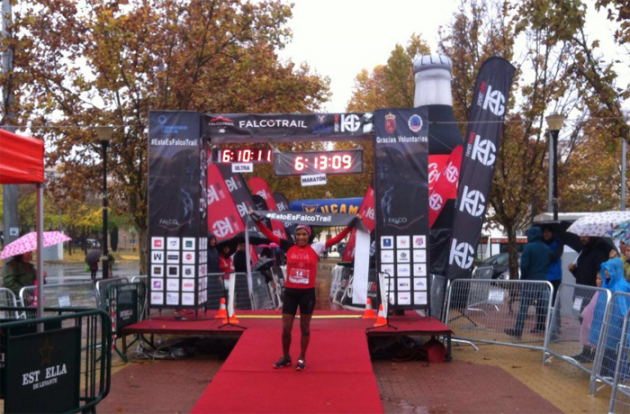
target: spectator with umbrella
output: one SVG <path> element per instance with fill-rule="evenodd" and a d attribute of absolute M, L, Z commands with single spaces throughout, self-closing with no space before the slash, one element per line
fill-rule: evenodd
<path fill-rule="evenodd" d="M 86 266 L 87 266 L 91 273 L 91 277 L 92 281 L 95 281 L 98 268 L 98 263 L 100 260 L 100 254 L 101 254 L 100 250 L 93 249 L 86 254 L 85 259 Z"/>
<path fill-rule="evenodd" d="M 32 252 L 30 251 L 22 254 L 14 255 L 10 261 L 4 266 L 3 279 L 4 287 L 9 288 L 17 297 L 21 289 L 26 286 L 32 286 L 36 284 L 37 275 L 35 267 L 30 261 L 32 258 Z M 47 271 L 43 271 L 44 279 L 47 275 Z"/>
<path fill-rule="evenodd" d="M 0 259 L 12 258 L 6 264 L 3 271 L 3 277 L 4 287 L 10 289 L 14 294 L 18 295 L 21 288 L 25 286 L 31 286 L 35 284 L 37 279 L 37 273 L 34 265 L 30 263 L 32 256 L 32 251 L 37 250 L 37 232 L 31 232 L 17 239 L 5 246 L 0 256 Z M 42 232 L 43 247 L 47 247 L 70 240 L 70 238 L 58 231 Z M 42 274 L 44 278 L 48 275 L 44 270 Z"/>

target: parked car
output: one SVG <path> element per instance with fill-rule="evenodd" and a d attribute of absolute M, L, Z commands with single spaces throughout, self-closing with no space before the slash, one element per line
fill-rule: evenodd
<path fill-rule="evenodd" d="M 499 279 L 506 280 L 509 276 L 509 253 L 499 253 L 499 254 L 492 256 L 481 261 L 477 266 L 480 267 L 484 267 L 491 266 L 493 270 L 492 271 L 492 279 Z M 518 253 L 518 259 L 520 264 L 520 257 L 521 253 Z"/>

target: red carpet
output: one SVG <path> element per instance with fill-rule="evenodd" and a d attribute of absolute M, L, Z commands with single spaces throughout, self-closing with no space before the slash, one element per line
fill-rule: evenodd
<path fill-rule="evenodd" d="M 245 330 L 233 351 L 192 409 L 191 413 L 383 413 L 375 378 L 373 374 L 364 329 L 317 329 L 313 323 L 307 358 L 307 369 L 299 373 L 293 367 L 276 370 L 271 367 L 281 354 L 280 329 L 265 329 Z M 295 364 L 299 351 L 299 329 L 296 323 L 294 329 L 291 355 Z"/>

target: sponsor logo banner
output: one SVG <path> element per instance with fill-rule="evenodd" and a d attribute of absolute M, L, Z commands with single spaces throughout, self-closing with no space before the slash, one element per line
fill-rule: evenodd
<path fill-rule="evenodd" d="M 234 206 L 240 219 L 240 223 L 239 230 L 231 233 L 230 237 L 220 240 L 223 241 L 236 236 L 242 236 L 241 232 L 245 230 L 246 217 L 249 211 L 257 208 L 250 194 L 246 184 L 240 173 L 233 173 L 228 164 L 214 164 L 223 180 L 226 188 L 232 200 Z M 248 229 L 250 237 L 254 237 L 264 239 L 264 237 L 252 222 Z"/>
<path fill-rule="evenodd" d="M 466 134 L 466 144 L 459 174 L 460 180 L 455 208 L 452 237 L 449 253 L 449 263 L 447 273 L 450 279 L 466 278 L 470 276 L 476 249 L 480 237 L 496 160 L 501 137 L 508 96 L 511 86 L 515 68 L 505 59 L 494 57 L 484 62 L 478 73 L 473 94 L 473 104 L 470 112 Z"/>
<path fill-rule="evenodd" d="M 200 114 L 191 112 L 150 111 L 149 117 L 148 163 L 149 167 L 148 181 L 149 203 L 149 237 L 151 248 L 148 256 L 149 274 L 149 293 L 151 307 L 180 306 L 181 268 L 184 263 L 196 273 L 202 256 L 198 250 L 202 249 L 201 240 L 207 239 L 207 206 L 217 195 L 216 189 L 212 187 L 208 188 L 206 138 L 200 136 Z M 193 303 L 189 306 L 201 306 L 205 303 Z M 176 294 L 168 296 L 165 292 L 172 292 Z"/>
<path fill-rule="evenodd" d="M 428 189 L 429 178 L 428 161 L 428 108 L 407 109 L 380 109 L 374 112 L 374 154 L 375 178 L 374 201 L 377 257 L 381 269 L 381 263 L 387 264 L 387 271 L 391 278 L 389 295 L 393 308 L 426 308 L 429 303 L 415 303 L 413 286 L 409 278 L 418 255 L 410 249 L 416 246 L 417 240 L 423 240 L 421 248 L 425 254 L 428 247 L 424 241 L 429 240 L 428 210 L 429 206 Z"/>
<path fill-rule="evenodd" d="M 358 136 L 370 134 L 372 130 L 372 119 L 371 114 L 359 113 L 340 113 L 338 114 L 227 114 L 205 115 L 201 126 L 203 135 L 212 137 L 213 142 L 220 142 L 221 139 L 251 137 L 257 139 L 261 137 L 291 140 L 302 138 L 306 140 L 324 140 L 329 137 Z"/>

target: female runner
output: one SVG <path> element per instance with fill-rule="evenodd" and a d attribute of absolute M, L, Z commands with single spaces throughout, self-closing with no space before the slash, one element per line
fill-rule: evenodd
<path fill-rule="evenodd" d="M 315 280 L 318 260 L 320 254 L 330 247 L 339 242 L 349 233 L 351 226 L 347 227 L 336 236 L 323 242 L 309 243 L 311 232 L 310 226 L 299 224 L 295 230 L 295 243 L 280 238 L 274 234 L 260 221 L 258 216 L 253 211 L 249 211 L 249 215 L 253 218 L 259 230 L 272 242 L 279 244 L 286 252 L 286 272 L 285 287 L 283 297 L 282 322 L 282 348 L 283 354 L 278 361 L 274 364 L 274 368 L 283 368 L 292 364 L 289 352 L 291 341 L 291 335 L 293 324 L 298 306 L 300 310 L 300 325 L 301 335 L 300 346 L 301 350 L 295 369 L 299 371 L 306 369 L 305 357 L 310 337 L 310 324 L 315 304 Z M 358 220 L 363 218 L 357 215 Z"/>

